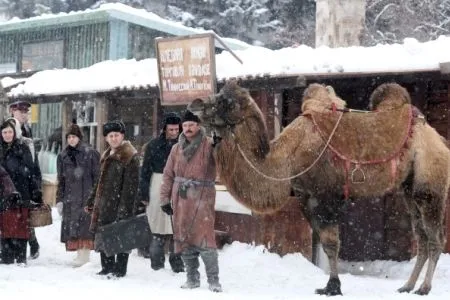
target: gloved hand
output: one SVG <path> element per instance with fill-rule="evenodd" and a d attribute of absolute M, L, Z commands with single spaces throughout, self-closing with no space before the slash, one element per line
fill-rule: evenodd
<path fill-rule="evenodd" d="M 161 206 L 161 210 L 165 213 L 170 216 L 173 215 L 173 210 L 170 203 L 168 203 L 166 204 Z"/>
<path fill-rule="evenodd" d="M 146 212 L 146 207 L 148 206 L 148 202 L 142 201 L 141 200 L 138 204 L 136 214 L 140 214 Z"/>
<path fill-rule="evenodd" d="M 56 208 L 59 215 L 62 216 L 63 214 L 63 202 L 59 202 L 57 203 L 56 204 Z"/>

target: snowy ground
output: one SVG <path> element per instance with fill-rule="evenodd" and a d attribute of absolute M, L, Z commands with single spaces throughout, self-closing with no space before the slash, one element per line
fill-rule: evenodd
<path fill-rule="evenodd" d="M 326 273 L 309 262 L 299 254 L 286 255 L 282 258 L 275 254 L 269 253 L 262 248 L 235 242 L 219 251 L 220 276 L 225 291 L 220 294 L 214 294 L 207 289 L 203 266 L 201 264 L 202 286 L 198 289 L 185 291 L 178 287 L 185 279 L 185 274 L 172 274 L 167 262 L 165 270 L 155 272 L 151 270 L 149 261 L 132 253 L 127 276 L 119 280 L 106 280 L 94 274 L 100 269 L 99 255 L 93 252 L 91 262 L 80 268 L 72 268 L 70 264 L 74 254 L 66 252 L 63 245 L 59 241 L 60 219 L 54 211 L 54 225 L 36 229 L 41 248 L 41 256 L 35 261 L 30 260 L 27 267 L 10 266 L 0 265 L 0 299 L 41 299 L 50 300 L 94 298 L 101 299 L 199 299 L 326 299 L 325 296 L 314 295 L 314 289 L 325 286 L 328 277 Z M 342 272 L 341 276 L 343 296 L 336 299 L 418 299 L 419 296 L 412 294 L 399 294 L 395 291 L 405 282 L 413 266 L 414 261 L 399 263 L 384 261 L 356 264 L 346 263 L 341 265 Z M 441 257 L 435 276 L 433 289 L 426 299 L 450 299 L 450 255 L 446 254 Z"/>

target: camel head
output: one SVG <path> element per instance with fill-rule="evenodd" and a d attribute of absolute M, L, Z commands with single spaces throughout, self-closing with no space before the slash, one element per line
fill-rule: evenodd
<path fill-rule="evenodd" d="M 253 101 L 247 89 L 241 87 L 234 81 L 228 81 L 225 85 L 216 95 L 212 96 L 205 100 L 197 99 L 188 105 L 188 109 L 198 116 L 205 125 L 218 130 L 225 128 L 233 127 L 242 121 L 243 117 L 243 112 L 242 108 L 246 107 Z"/>
<path fill-rule="evenodd" d="M 315 83 L 308 86 L 305 90 L 303 95 L 301 111 L 304 112 L 311 109 L 314 110 L 329 110 L 334 104 L 337 108 L 342 109 L 346 107 L 346 102 L 337 96 L 333 88 L 333 87 Z"/>

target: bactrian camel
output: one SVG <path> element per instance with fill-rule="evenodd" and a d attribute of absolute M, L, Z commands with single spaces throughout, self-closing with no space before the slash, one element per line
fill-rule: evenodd
<path fill-rule="evenodd" d="M 375 111 L 364 114 L 345 109 L 345 103 L 335 95 L 332 89 L 319 84 L 311 84 L 305 91 L 302 101 L 302 114 L 289 124 L 275 140 L 269 141 L 264 116 L 247 90 L 230 81 L 215 96 L 202 100 L 198 99 L 189 104 L 189 109 L 198 114 L 205 125 L 213 129 L 222 139 L 215 149 L 219 176 L 233 197 L 255 212 L 266 213 L 275 211 L 283 205 L 293 190 L 318 237 L 329 260 L 330 276 L 325 288 L 317 289 L 317 294 L 334 295 L 341 294 L 341 284 L 338 276 L 339 228 L 339 216 L 346 201 L 369 197 L 381 196 L 387 193 L 403 190 L 418 245 L 417 261 L 408 281 L 397 291 L 408 292 L 414 289 L 418 277 L 426 261 L 428 265 L 423 283 L 416 291 L 417 294 L 428 294 L 431 289 L 433 275 L 445 242 L 444 229 L 444 215 L 449 179 L 450 152 L 443 139 L 425 120 L 420 112 L 411 104 L 408 92 L 398 84 L 383 84 L 374 91 L 370 100 Z"/>

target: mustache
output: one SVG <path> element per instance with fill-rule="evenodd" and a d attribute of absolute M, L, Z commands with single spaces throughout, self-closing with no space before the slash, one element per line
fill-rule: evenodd
<path fill-rule="evenodd" d="M 187 130 L 186 133 L 194 133 L 190 130 Z"/>

